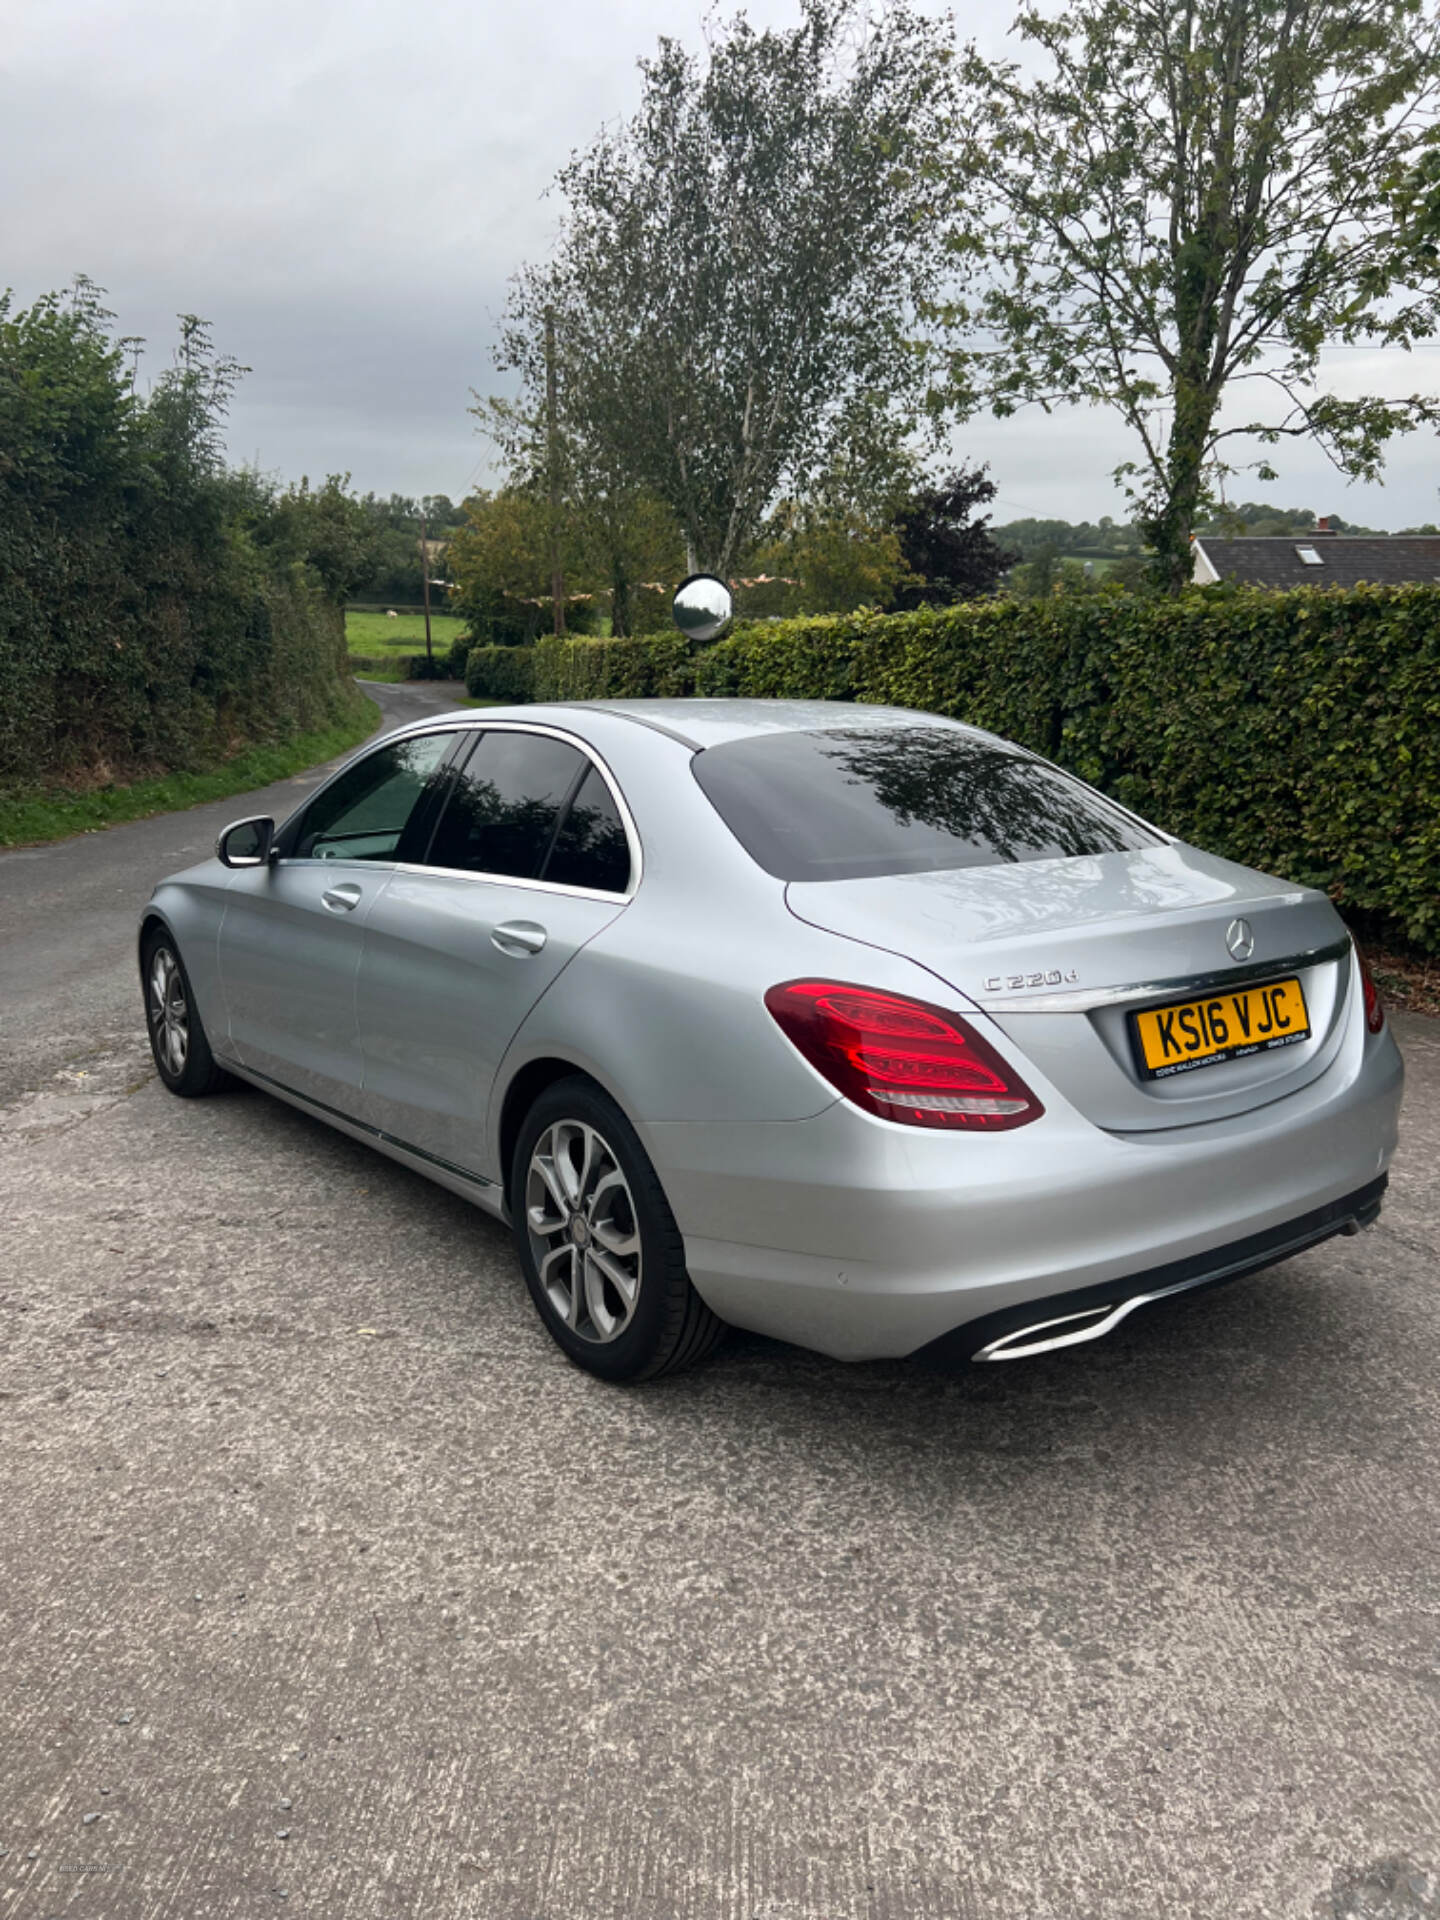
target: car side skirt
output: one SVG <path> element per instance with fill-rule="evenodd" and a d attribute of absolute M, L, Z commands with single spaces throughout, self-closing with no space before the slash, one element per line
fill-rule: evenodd
<path fill-rule="evenodd" d="M 500 1184 L 354 1119 L 340 1110 L 294 1090 L 268 1076 L 228 1058 L 219 1061 L 228 1072 L 329 1125 L 462 1197 L 499 1219 L 506 1218 L 505 1194 Z"/>

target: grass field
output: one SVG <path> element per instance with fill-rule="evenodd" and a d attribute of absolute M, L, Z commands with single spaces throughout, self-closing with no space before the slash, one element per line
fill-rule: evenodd
<path fill-rule="evenodd" d="M 425 651 L 424 615 L 398 615 L 393 620 L 383 613 L 346 612 L 346 647 L 352 655 L 377 658 L 390 653 L 405 655 Z M 437 654 L 444 651 L 466 630 L 466 621 L 456 616 L 431 613 L 432 646 Z"/>
<path fill-rule="evenodd" d="M 231 794 L 259 789 L 336 757 L 366 739 L 381 719 L 375 702 L 357 697 L 351 717 L 328 729 L 307 733 L 277 745 L 253 747 L 207 771 L 174 773 L 132 783 L 79 792 L 58 787 L 0 788 L 0 847 L 36 844 L 160 813 L 196 806 Z"/>

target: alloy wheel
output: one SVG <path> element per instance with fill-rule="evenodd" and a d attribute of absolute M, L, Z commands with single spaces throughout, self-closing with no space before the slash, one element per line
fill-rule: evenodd
<path fill-rule="evenodd" d="M 547 1128 L 535 1142 L 527 1171 L 525 1191 L 526 1222 L 540 1286 L 562 1324 L 587 1341 L 602 1344 L 615 1340 L 631 1322 L 640 1297 L 642 1254 L 634 1198 L 614 1150 L 593 1126 L 577 1120 L 559 1120 Z"/>
<path fill-rule="evenodd" d="M 178 1078 L 183 1073 L 189 1053 L 189 1013 L 183 978 L 176 957 L 167 946 L 156 947 L 151 959 L 148 998 L 148 1008 L 153 1044 L 158 1060 L 172 1078 Z"/>

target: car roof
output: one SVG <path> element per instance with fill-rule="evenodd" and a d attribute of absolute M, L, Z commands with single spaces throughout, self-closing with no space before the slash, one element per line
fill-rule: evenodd
<path fill-rule="evenodd" d="M 701 750 L 759 734 L 843 729 L 877 731 L 918 724 L 957 729 L 976 735 L 980 730 L 938 716 L 907 709 L 845 702 L 739 698 L 727 699 L 686 698 L 674 699 L 605 700 L 575 705 L 588 706 L 654 726 Z"/>
<path fill-rule="evenodd" d="M 695 751 L 765 734 L 830 730 L 877 731 L 920 725 L 959 731 L 977 739 L 996 740 L 998 736 L 958 721 L 923 711 L 860 703 L 771 699 L 660 698 L 538 703 L 432 714 L 406 724 L 405 733 L 460 721 L 479 729 L 496 723 L 574 725 L 586 714 L 605 714 L 639 723 Z"/>

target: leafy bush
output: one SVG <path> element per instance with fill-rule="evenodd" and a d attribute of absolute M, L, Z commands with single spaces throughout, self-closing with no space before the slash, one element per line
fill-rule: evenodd
<path fill-rule="evenodd" d="M 450 662 L 451 649 L 447 648 L 429 654 L 420 653 L 403 656 L 406 681 L 444 680 L 452 677 Z"/>
<path fill-rule="evenodd" d="M 986 601 L 888 616 L 868 613 L 749 626 L 693 657 L 678 636 L 617 642 L 540 642 L 536 648 L 536 699 L 658 694 L 783 697 L 876 702 L 949 715 L 987 728 L 1049 756 L 1182 837 L 1238 860 L 1326 890 L 1345 909 L 1384 916 L 1426 951 L 1440 951 L 1440 589 L 1417 586 L 1346 591 L 1197 589 L 1175 598 L 1085 594 L 1036 602 Z"/>
<path fill-rule="evenodd" d="M 468 659 L 475 646 L 473 635 L 462 631 L 448 646 L 435 650 L 432 655 L 421 653 L 405 656 L 405 678 L 410 681 L 464 679 L 466 672 Z"/>
<path fill-rule="evenodd" d="M 486 698 L 509 704 L 520 704 L 532 700 L 535 668 L 535 649 L 493 645 L 471 649 L 464 675 L 467 692 L 472 698 Z"/>

